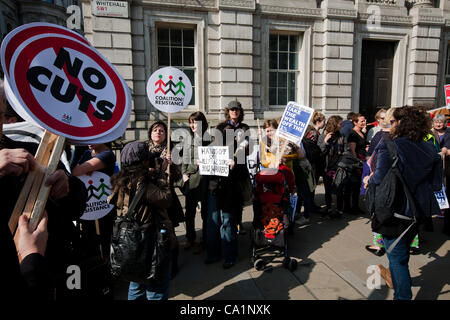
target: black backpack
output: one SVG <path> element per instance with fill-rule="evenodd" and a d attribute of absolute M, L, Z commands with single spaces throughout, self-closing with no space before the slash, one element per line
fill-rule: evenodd
<path fill-rule="evenodd" d="M 171 254 L 171 250 L 169 228 L 164 225 L 159 223 L 157 214 L 153 215 L 154 223 L 150 223 L 142 224 L 135 220 L 132 215 L 139 200 L 143 195 L 147 184 L 143 184 L 138 190 L 131 203 L 125 216 L 117 216 L 114 222 L 113 231 L 111 239 L 110 266 L 111 274 L 115 277 L 123 280 L 149 284 L 154 283 L 162 283 L 165 279 L 165 275 L 170 266 Z"/>
<path fill-rule="evenodd" d="M 392 161 L 392 165 L 379 185 L 369 184 L 366 193 L 366 207 L 371 217 L 371 222 L 372 230 L 383 235 L 383 236 L 397 238 L 397 239 L 387 251 L 391 252 L 400 239 L 410 230 L 413 225 L 416 225 L 416 218 L 417 212 L 414 198 L 405 182 L 397 165 L 399 160 L 396 147 L 393 141 L 389 140 L 385 140 L 386 145 Z M 406 211 L 407 201 L 413 213 L 412 217 L 407 216 L 403 213 Z"/>

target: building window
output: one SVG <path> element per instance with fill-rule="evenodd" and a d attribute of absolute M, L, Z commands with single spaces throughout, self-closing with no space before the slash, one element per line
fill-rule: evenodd
<path fill-rule="evenodd" d="M 299 62 L 299 36 L 295 35 L 277 34 L 269 34 L 269 105 L 286 105 L 288 101 L 296 101 L 297 89 L 297 78 L 299 71 L 298 60 Z"/>
<path fill-rule="evenodd" d="M 157 35 L 158 59 L 158 69 L 164 67 L 171 66 L 179 69 L 187 75 L 192 85 L 193 93 L 189 105 L 195 105 L 195 74 L 196 70 L 195 65 L 195 48 L 194 29 L 168 28 L 157 28 Z"/>

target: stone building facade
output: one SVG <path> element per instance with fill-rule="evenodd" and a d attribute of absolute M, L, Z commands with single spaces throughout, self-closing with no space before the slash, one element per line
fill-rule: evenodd
<path fill-rule="evenodd" d="M 155 70 L 168 65 L 179 67 L 189 76 L 194 87 L 193 98 L 189 107 L 181 112 L 172 115 L 173 125 L 185 125 L 189 114 L 198 110 L 203 111 L 213 125 L 223 118 L 222 111 L 229 101 L 238 99 L 245 109 L 245 122 L 256 127 L 256 119 L 279 118 L 287 102 L 293 100 L 321 111 L 326 115 L 338 114 L 345 116 L 350 110 L 367 114 L 370 122 L 377 108 L 406 105 L 443 106 L 445 101 L 443 85 L 450 82 L 450 0 L 126 0 L 127 14 L 119 17 L 106 17 L 96 13 L 94 7 L 109 1 L 81 0 L 85 36 L 102 54 L 112 62 L 131 88 L 133 97 L 133 112 L 131 121 L 125 135 L 126 140 L 146 139 L 149 119 L 165 119 L 167 115 L 156 110 L 146 98 L 146 81 Z M 14 3 L 10 0 L 0 0 L 3 5 Z M 29 22 L 25 19 L 16 23 Z"/>

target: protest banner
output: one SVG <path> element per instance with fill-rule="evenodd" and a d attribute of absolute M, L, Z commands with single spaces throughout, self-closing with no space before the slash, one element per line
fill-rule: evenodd
<path fill-rule="evenodd" d="M 229 148 L 225 146 L 213 146 L 203 147 L 199 146 L 198 149 L 199 165 L 199 169 L 200 175 L 210 175 L 223 176 L 227 177 L 229 174 Z"/>
<path fill-rule="evenodd" d="M 192 85 L 188 77 L 179 69 L 172 67 L 165 67 L 155 71 L 148 80 L 146 85 L 147 97 L 153 106 L 160 111 L 168 113 L 167 144 L 167 154 L 170 155 L 171 118 L 171 113 L 175 113 L 180 111 L 187 107 L 192 97 Z M 168 166 L 168 173 L 170 173 L 170 166 Z"/>
<path fill-rule="evenodd" d="M 86 208 L 83 214 L 79 219 L 86 220 L 97 220 L 105 216 L 113 209 L 113 205 L 108 204 L 107 200 L 111 192 L 110 177 L 102 172 L 94 171 L 91 176 L 83 175 L 78 177 L 85 185 L 88 192 L 88 196 L 86 204 Z"/>
<path fill-rule="evenodd" d="M 444 87 L 446 102 L 446 107 L 449 108 L 450 108 L 450 85 L 445 85 Z"/>
<path fill-rule="evenodd" d="M 439 205 L 441 210 L 450 208 L 448 200 L 446 194 L 445 190 L 445 186 L 443 185 L 441 190 L 437 192 L 434 192 L 436 199 Z"/>
<path fill-rule="evenodd" d="M 300 145 L 301 141 L 312 116 L 315 110 L 309 107 L 302 106 L 294 102 L 289 102 L 286 107 L 276 132 L 276 135 L 281 138 L 285 139 L 294 143 Z"/>
<path fill-rule="evenodd" d="M 25 120 L 46 130 L 35 156 L 39 168 L 29 173 L 9 223 L 10 230 L 14 234 L 19 216 L 23 213 L 29 216 L 31 229 L 35 229 L 42 216 L 51 187 L 45 187 L 45 181 L 55 171 L 66 141 L 76 145 L 110 142 L 121 136 L 127 127 L 131 112 L 131 93 L 125 81 L 110 63 L 80 35 L 64 27 L 47 23 L 31 23 L 20 26 L 9 33 L 3 41 L 0 50 L 2 67 L 5 72 L 4 82 L 6 97 L 15 111 Z"/>

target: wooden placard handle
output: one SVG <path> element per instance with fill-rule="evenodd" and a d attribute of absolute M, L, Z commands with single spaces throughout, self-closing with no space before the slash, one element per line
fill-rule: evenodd
<path fill-rule="evenodd" d="M 172 114 L 168 113 L 168 117 L 167 134 L 166 138 L 167 140 L 167 155 L 171 155 L 170 141 L 171 131 L 171 115 Z M 168 175 L 167 179 L 170 181 L 170 164 L 169 164 L 166 171 Z"/>
<path fill-rule="evenodd" d="M 29 224 L 32 230 L 34 231 L 42 218 L 51 187 L 46 187 L 45 183 L 49 176 L 55 172 L 57 166 L 65 145 L 65 138 L 54 134 L 46 130 L 38 148 L 35 158 L 38 165 L 36 169 L 29 173 L 15 206 L 9 222 L 10 231 L 14 235 L 20 215 L 25 213 L 30 219 Z"/>

